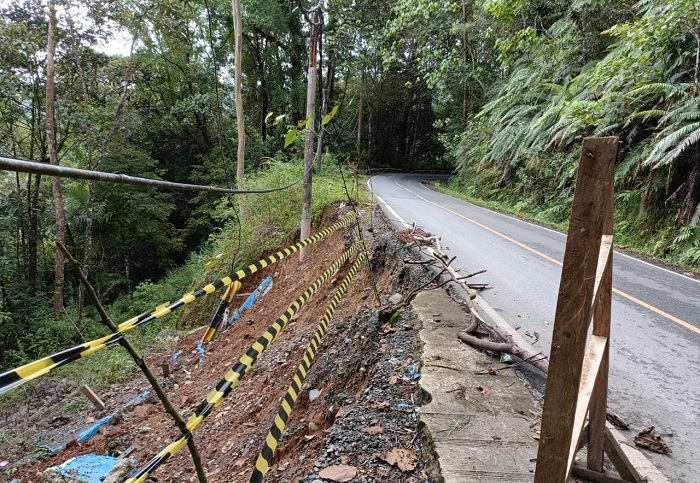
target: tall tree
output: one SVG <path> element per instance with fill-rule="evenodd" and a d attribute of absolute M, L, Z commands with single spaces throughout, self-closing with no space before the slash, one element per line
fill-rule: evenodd
<path fill-rule="evenodd" d="M 47 43 L 46 92 L 46 122 L 47 140 L 50 163 L 55 166 L 59 164 L 57 143 L 56 139 L 55 116 L 55 61 L 57 38 L 56 32 L 57 28 L 57 21 L 55 0 L 48 0 L 49 17 Z M 52 187 L 56 221 L 55 228 L 56 243 L 65 244 L 66 225 L 64 203 L 60 179 L 59 177 L 52 177 Z M 64 267 L 64 253 L 56 247 L 55 262 L 54 293 L 54 315 L 57 319 L 63 311 L 64 301 L 64 280 L 65 276 Z"/>

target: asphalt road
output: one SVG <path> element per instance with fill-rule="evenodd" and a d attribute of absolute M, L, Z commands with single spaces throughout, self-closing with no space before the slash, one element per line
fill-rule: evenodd
<path fill-rule="evenodd" d="M 671 446 L 673 452 L 670 456 L 647 453 L 648 457 L 673 482 L 700 483 L 700 281 L 615 251 L 614 263 L 609 407 L 632 424 L 629 439 L 642 428 L 654 425 Z M 469 281 L 490 283 L 492 288 L 482 293 L 483 298 L 512 325 L 521 327 L 520 332 L 537 331 L 540 337 L 536 347 L 548 354 L 566 237 L 561 233 L 470 204 L 427 188 L 420 183 L 426 175 L 382 175 L 371 178 L 369 185 L 389 218 L 416 224 L 425 230 L 440 237 L 448 255 L 458 257 L 452 265 L 466 273 L 486 269 L 486 273 Z"/>

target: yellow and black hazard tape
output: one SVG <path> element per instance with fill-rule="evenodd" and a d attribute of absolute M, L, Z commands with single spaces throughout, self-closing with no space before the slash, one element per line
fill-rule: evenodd
<path fill-rule="evenodd" d="M 327 331 L 328 325 L 339 303 L 344 296 L 350 283 L 364 260 L 365 254 L 361 253 L 357 258 L 335 293 L 324 315 L 305 352 L 304 356 L 282 401 L 269 432 L 266 437 L 263 447 L 256 461 L 254 469 L 249 480 L 250 483 L 260 483 L 269 469 L 281 436 L 285 429 L 290 415 L 300 392 L 313 360 L 317 352 L 322 339 Z"/>
<path fill-rule="evenodd" d="M 338 229 L 347 225 L 356 220 L 356 215 L 351 213 L 333 225 L 302 241 L 254 263 L 232 275 L 213 282 L 196 291 L 185 294 L 175 302 L 163 304 L 151 311 L 132 318 L 118 325 L 118 332 L 62 351 L 12 370 L 0 374 L 0 395 L 28 381 L 47 373 L 56 368 L 74 361 L 83 358 L 120 341 L 124 333 L 134 328 L 169 314 L 173 311 L 202 297 L 275 263 L 291 255 L 302 248 L 319 241 Z"/>
<path fill-rule="evenodd" d="M 123 483 L 140 483 L 149 478 L 150 474 L 176 454 L 186 443 L 192 432 L 199 424 L 219 406 L 224 399 L 240 382 L 267 347 L 283 329 L 291 319 L 306 303 L 322 284 L 346 262 L 352 254 L 359 250 L 362 242 L 357 242 L 307 288 L 305 292 L 292 303 L 287 309 L 246 352 L 233 367 L 226 372 L 223 378 L 206 396 L 186 422 L 186 430 L 181 437 L 174 441 L 150 460 L 132 477 L 128 479 Z"/>
<path fill-rule="evenodd" d="M 207 342 L 211 341 L 218 330 L 221 324 L 226 309 L 233 300 L 235 295 L 241 286 L 241 282 L 237 280 L 228 286 L 221 298 L 210 324 L 202 338 L 202 342 Z"/>

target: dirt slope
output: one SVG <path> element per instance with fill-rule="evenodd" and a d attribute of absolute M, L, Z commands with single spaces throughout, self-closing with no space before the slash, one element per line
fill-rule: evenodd
<path fill-rule="evenodd" d="M 322 482 L 319 472 L 331 465 L 345 464 L 354 466 L 358 472 L 353 482 L 377 481 L 404 482 L 425 481 L 428 456 L 416 426 L 420 402 L 414 387 L 419 376 L 416 329 L 406 313 L 392 325 L 380 320 L 366 265 L 352 282 L 331 323 L 281 441 L 274 464 L 265 481 Z M 245 482 L 248 478 L 281 399 L 334 292 L 351 264 L 347 264 L 317 293 L 279 335 L 225 402 L 193 432 L 210 482 Z M 279 315 L 331 264 L 355 241 L 356 233 L 349 229 L 332 234 L 328 240 L 312 247 L 309 259 L 300 265 L 296 255 L 245 281 L 242 292 L 251 291 L 264 276 L 273 276 L 274 288 L 216 341 L 205 345 L 206 353 L 202 359 L 195 349 L 203 330 L 193 332 L 166 351 L 147 355 L 147 361 L 153 369 L 169 361 L 172 373 L 161 381 L 174 404 L 186 418 L 224 374 Z M 66 448 L 44 458 L 19 461 L 1 469 L 0 479 L 26 482 L 41 481 L 41 472 L 72 457 L 86 453 L 121 455 L 128 449 L 139 467 L 180 434 L 155 397 L 151 396 L 125 411 L 93 439 L 83 445 L 70 440 Z M 17 424 L 24 430 L 12 433 L 25 445 L 18 444 L 12 459 L 39 443 L 60 445 L 62 439 L 74 439 L 76 432 L 149 388 L 141 374 L 100 394 L 108 405 L 108 412 L 100 413 L 90 409 L 72 414 L 56 414 L 53 407 L 64 397 L 75 397 L 76 387 L 68 381 L 45 386 L 49 397 L 32 400 L 6 420 L 10 430 Z M 405 268 L 399 258 L 399 245 L 385 223 L 376 217 L 372 233 L 366 232 L 374 274 L 383 302 L 395 292 L 406 292 L 428 276 L 419 268 Z M 154 473 L 151 481 L 166 482 L 197 481 L 187 447 Z M 321 395 L 312 402 L 309 398 L 309 389 L 317 389 Z M 180 349 L 183 354 L 173 363 L 172 354 Z M 208 321 L 191 321 L 196 327 Z"/>

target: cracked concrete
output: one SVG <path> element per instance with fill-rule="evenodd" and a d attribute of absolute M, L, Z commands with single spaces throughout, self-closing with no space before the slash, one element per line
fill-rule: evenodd
<path fill-rule="evenodd" d="M 467 325 L 467 315 L 459 304 L 455 302 L 442 290 L 421 292 L 412 303 L 412 307 L 422 326 L 419 336 L 424 345 L 421 386 L 430 396 L 430 402 L 421 407 L 421 419 L 432 437 L 445 483 L 492 482 L 524 483 L 533 481 L 541 410 L 539 401 L 531 392 L 527 383 L 519 378 L 514 369 L 499 370 L 494 374 L 479 375 L 474 372 L 484 372 L 489 365 L 495 369 L 505 366 L 491 357 L 458 341 L 455 334 Z"/>

